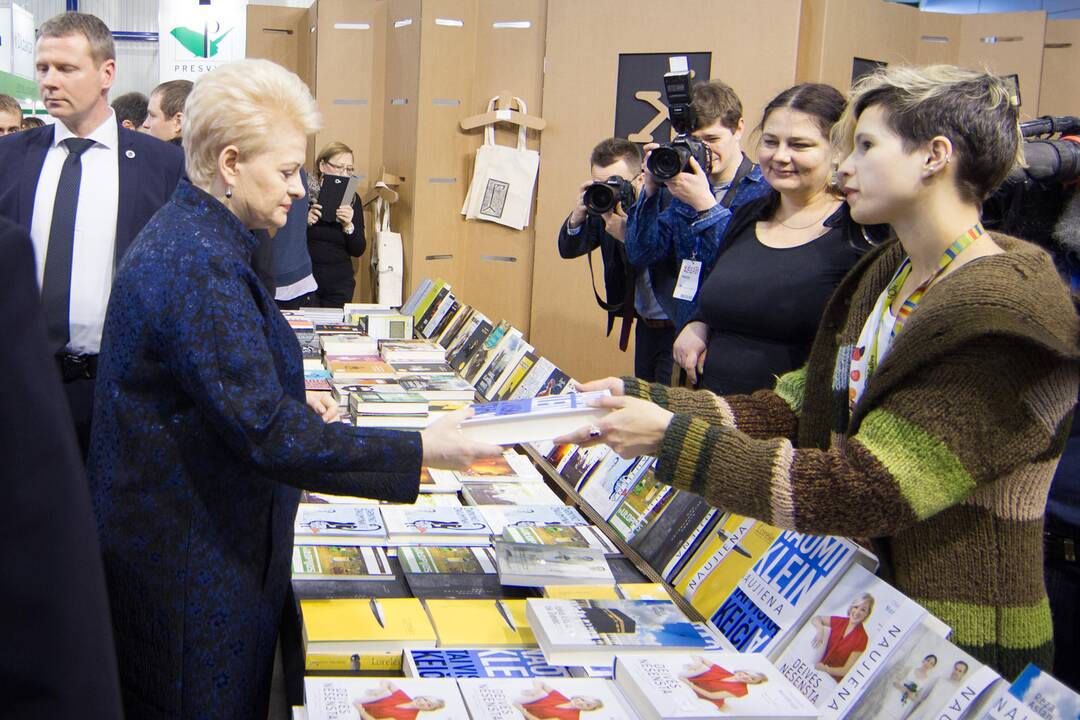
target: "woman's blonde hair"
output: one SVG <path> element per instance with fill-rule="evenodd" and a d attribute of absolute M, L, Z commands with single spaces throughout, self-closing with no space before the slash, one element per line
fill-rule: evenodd
<path fill-rule="evenodd" d="M 905 152 L 909 152 L 939 136 L 947 137 L 953 145 L 957 184 L 961 197 L 968 202 L 980 203 L 998 187 L 1017 163 L 1023 164 L 1022 145 L 1018 113 L 1009 84 L 1004 80 L 987 72 L 970 70 L 948 65 L 921 67 L 891 66 L 879 69 L 859 81 L 852 89 L 845 112 L 833 129 L 833 143 L 845 157 L 852 150 L 856 123 L 866 108 L 877 106 L 883 109 L 886 123 L 901 138 Z"/>
<path fill-rule="evenodd" d="M 342 142 L 338 141 L 331 141 L 322 149 L 316 158 L 314 172 L 315 177 L 321 180 L 323 174 L 320 167 L 321 163 L 325 162 L 329 162 L 330 158 L 343 153 L 354 154 L 351 148 Z"/>
<path fill-rule="evenodd" d="M 219 155 L 224 148 L 234 144 L 242 157 L 257 155 L 269 149 L 275 141 L 279 124 L 288 123 L 308 136 L 321 128 L 321 118 L 309 89 L 297 75 L 270 61 L 261 59 L 247 59 L 223 65 L 197 80 L 184 106 L 184 146 L 188 176 L 196 185 L 209 186 L 216 174 Z"/>

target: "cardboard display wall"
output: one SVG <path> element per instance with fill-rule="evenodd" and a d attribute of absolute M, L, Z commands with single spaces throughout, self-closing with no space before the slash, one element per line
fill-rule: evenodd
<path fill-rule="evenodd" d="M 767 100 L 796 81 L 828 82 L 846 91 L 856 62 L 953 63 L 1019 75 L 1024 115 L 1076 113 L 1075 53 L 1080 46 L 1080 21 L 1046 21 L 1044 12 L 968 15 L 935 14 L 880 0 L 728 0 L 686 0 L 663 8 L 640 0 L 342 0 L 318 0 L 307 10 L 256 5 L 248 6 L 248 55 L 270 58 L 298 72 L 313 89 L 326 125 L 310 144 L 310 157 L 331 138 L 353 146 L 356 170 L 366 191 L 382 169 L 404 178 L 392 225 L 404 238 L 406 292 L 423 277 L 440 276 L 451 282 L 459 298 L 521 328 L 544 354 L 579 379 L 632 371 L 632 352 L 618 352 L 616 336 L 605 338 L 606 314 L 595 305 L 586 259 L 561 260 L 555 247 L 559 226 L 575 202 L 578 186 L 588 179 L 588 155 L 595 142 L 614 133 L 619 54 L 711 52 L 710 76 L 730 83 L 742 97 L 747 125 L 743 146 L 753 155 L 753 129 Z M 545 117 L 547 129 L 528 133 L 528 147 L 542 151 L 531 225 L 522 232 L 480 221 L 466 221 L 460 213 L 483 130 L 461 131 L 460 119 L 483 112 L 489 98 L 506 91 L 526 99 L 530 114 Z M 357 263 L 357 300 L 372 299 L 367 255 Z M 515 128 L 500 124 L 495 134 L 502 145 L 516 142 Z M 596 256 L 596 285 L 602 288 L 602 265 Z"/>
<path fill-rule="evenodd" d="M 1076 73 L 1080 65 L 1080 20 L 1051 20 L 1047 21 L 1039 103 L 1039 115 L 1080 115 L 1080 74 Z"/>

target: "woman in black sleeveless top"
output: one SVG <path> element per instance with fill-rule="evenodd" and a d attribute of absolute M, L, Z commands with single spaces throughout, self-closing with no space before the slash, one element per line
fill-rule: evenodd
<path fill-rule="evenodd" d="M 832 190 L 829 183 L 835 159 L 828 133 L 844 109 L 844 97 L 831 85 L 801 84 L 783 92 L 766 107 L 760 127 L 759 163 L 774 192 L 737 210 L 728 227 L 717 263 L 699 291 L 697 311 L 674 345 L 674 358 L 700 386 L 719 394 L 746 393 L 773 386 L 776 376 L 804 365 L 824 307 L 838 282 L 867 247 L 861 227 L 851 221 L 846 206 Z"/>

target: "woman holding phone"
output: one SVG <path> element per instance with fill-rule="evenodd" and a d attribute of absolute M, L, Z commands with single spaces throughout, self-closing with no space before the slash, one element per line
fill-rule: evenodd
<path fill-rule="evenodd" d="M 311 204 L 308 216 L 308 247 L 318 288 L 314 294 L 320 307 L 340 307 L 352 301 L 355 285 L 352 258 L 360 257 L 366 249 L 362 208 L 359 198 L 356 194 L 341 203 L 332 214 L 322 204 L 319 196 L 327 176 L 350 177 L 354 171 L 352 149 L 343 143 L 335 141 L 327 144 L 318 155 L 314 174 L 309 177 L 308 188 Z"/>

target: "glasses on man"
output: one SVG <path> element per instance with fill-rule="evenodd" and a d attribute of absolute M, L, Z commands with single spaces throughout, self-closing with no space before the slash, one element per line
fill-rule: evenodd
<path fill-rule="evenodd" d="M 343 175 L 351 175 L 354 171 L 354 167 L 351 165 L 343 165 L 334 163 L 328 160 L 323 160 L 324 164 L 333 171 L 334 174 Z"/>

